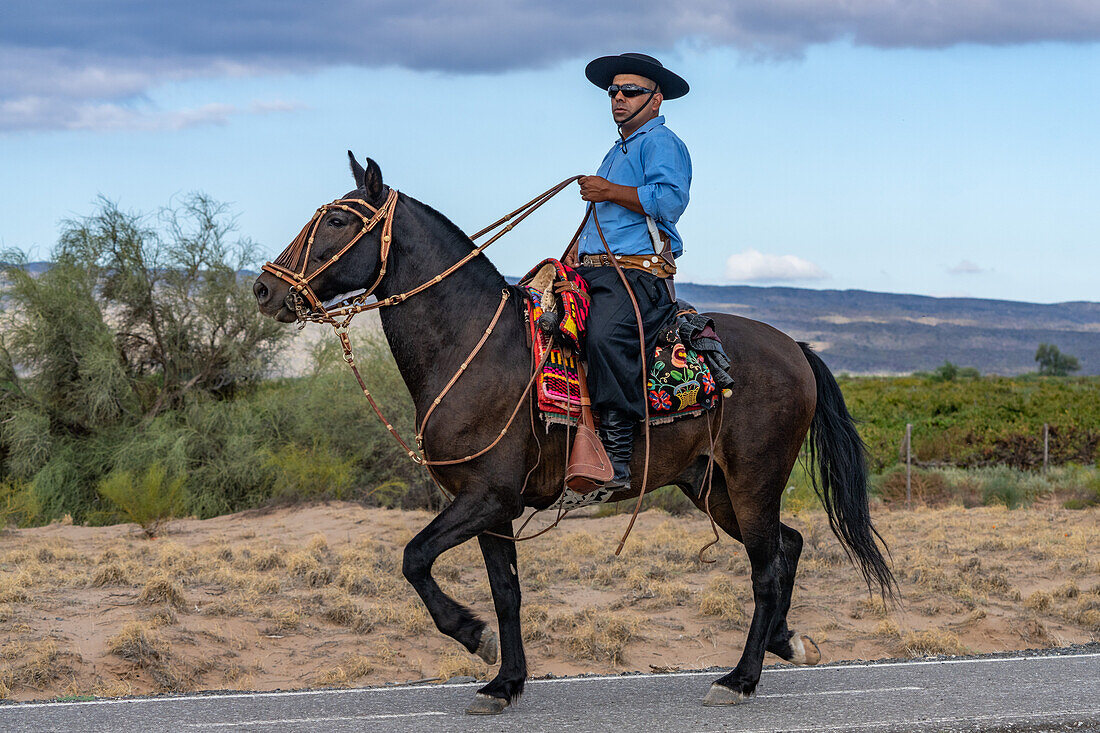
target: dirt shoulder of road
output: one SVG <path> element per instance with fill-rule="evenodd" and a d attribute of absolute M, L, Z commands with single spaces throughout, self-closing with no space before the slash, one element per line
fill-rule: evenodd
<path fill-rule="evenodd" d="M 437 631 L 400 571 L 402 546 L 432 518 L 426 513 L 364 508 L 347 502 L 172 522 L 159 539 L 144 539 L 133 525 L 93 528 L 60 524 L 5 532 L 0 537 L 0 696 L 16 700 L 220 689 L 260 690 L 379 684 L 468 675 L 483 678 L 495 672 Z M 1100 509 L 1072 511 L 1042 505 L 1013 511 L 997 508 L 876 511 L 876 522 L 890 546 L 904 604 L 891 610 L 869 596 L 818 510 L 787 518 L 807 538 L 790 615 L 791 628 L 816 639 L 825 661 L 1001 651 L 1082 643 L 1100 638 Z M 519 544 L 519 571 L 524 587 L 523 632 L 532 676 L 687 669 L 736 664 L 752 612 L 749 565 L 742 546 L 726 537 L 700 561 L 696 553 L 712 538 L 708 520 L 649 511 L 640 516 L 623 557 L 612 556 L 627 516 L 571 518 L 542 538 Z M 474 542 L 443 555 L 434 572 L 444 589 L 496 625 L 479 550 Z"/>

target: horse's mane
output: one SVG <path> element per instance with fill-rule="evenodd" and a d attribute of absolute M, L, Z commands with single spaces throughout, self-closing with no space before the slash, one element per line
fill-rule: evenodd
<path fill-rule="evenodd" d="M 446 216 L 429 205 L 409 195 L 402 193 L 402 197 L 406 203 L 426 215 L 426 218 L 439 227 L 440 231 L 432 232 L 433 235 L 453 242 L 462 247 L 459 257 L 464 255 L 473 250 L 476 246 L 469 236 L 464 232 Z M 462 270 L 470 270 L 481 274 L 486 278 L 485 287 L 502 287 L 507 283 L 504 277 L 486 255 L 482 254 L 466 265 Z M 476 265 L 478 260 L 483 261 L 482 265 Z"/>

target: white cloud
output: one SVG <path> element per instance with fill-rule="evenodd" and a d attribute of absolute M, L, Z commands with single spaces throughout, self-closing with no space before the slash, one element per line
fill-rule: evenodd
<path fill-rule="evenodd" d="M 967 275 L 980 274 L 986 272 L 986 269 L 969 260 L 964 260 L 959 261 L 956 265 L 949 267 L 947 271 L 952 274 L 962 274 Z"/>
<path fill-rule="evenodd" d="M 160 110 L 147 104 L 130 104 L 111 101 L 73 101 L 35 96 L 27 96 L 0 102 L 0 130 L 40 129 L 48 127 L 71 130 L 177 130 L 206 124 L 225 125 L 230 117 L 245 114 L 260 115 L 293 111 L 303 108 L 300 104 L 278 100 L 252 102 L 246 106 L 218 103 L 213 103 L 191 108 Z"/>
<path fill-rule="evenodd" d="M 682 0 L 674 6 L 661 0 L 560 0 L 552 4 L 535 0 L 421 0 L 415 3 L 374 0 L 328 0 L 318 3 L 194 0 L 187 3 L 135 2 L 131 0 L 61 0 L 41 2 L 7 0 L 0 29 L 0 102 L 45 95 L 60 103 L 54 114 L 0 125 L 0 130 L 67 128 L 67 109 L 83 99 L 104 104 L 131 102 L 147 97 L 152 89 L 172 81 L 312 70 L 343 65 L 371 68 L 395 67 L 458 73 L 481 73 L 547 66 L 565 59 L 589 57 L 619 49 L 647 49 L 660 52 L 682 45 L 737 47 L 750 58 L 798 57 L 812 46 L 840 41 L 881 48 L 943 48 L 963 44 L 998 46 L 1047 42 L 1092 43 L 1100 40 L 1100 4 L 1093 0 L 715 0 Z"/>
<path fill-rule="evenodd" d="M 725 275 L 728 280 L 739 281 L 795 281 L 818 280 L 828 277 L 827 273 L 815 263 L 794 255 L 777 255 L 760 252 L 751 248 L 739 253 L 731 255 L 726 262 Z"/>

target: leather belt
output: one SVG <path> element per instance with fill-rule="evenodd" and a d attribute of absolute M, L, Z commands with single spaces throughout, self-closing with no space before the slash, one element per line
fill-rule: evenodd
<path fill-rule="evenodd" d="M 646 271 L 660 278 L 668 278 L 675 274 L 676 268 L 670 265 L 660 257 L 656 255 L 615 255 L 614 260 L 606 254 L 581 255 L 580 260 L 581 266 L 595 267 L 614 266 L 616 260 L 621 267 Z"/>

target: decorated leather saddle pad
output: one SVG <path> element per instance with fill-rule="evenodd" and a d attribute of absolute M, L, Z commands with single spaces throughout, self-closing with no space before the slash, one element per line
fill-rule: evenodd
<path fill-rule="evenodd" d="M 581 395 L 577 359 L 583 352 L 583 336 L 589 301 L 587 284 L 577 272 L 557 260 L 549 259 L 539 264 L 519 282 L 527 294 L 527 321 L 535 362 L 539 363 L 550 352 L 536 380 L 536 386 L 539 409 L 545 422 L 571 422 L 579 416 Z M 717 404 L 718 388 L 704 359 L 694 351 L 684 346 L 675 326 L 670 326 L 658 340 L 658 345 L 648 361 L 647 401 L 651 424 L 659 424 L 683 417 L 695 417 Z"/>

